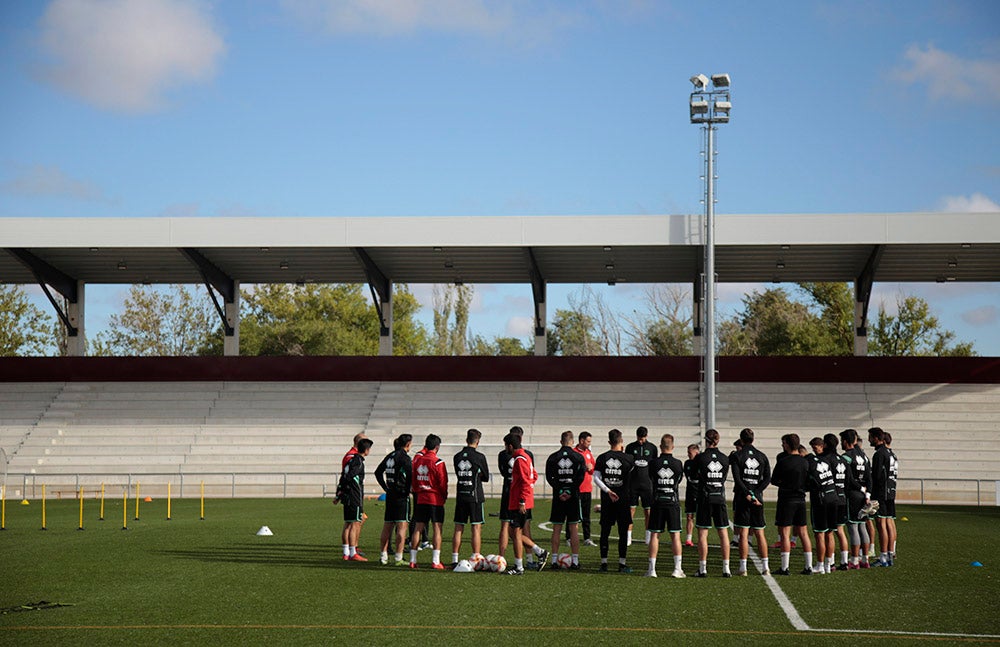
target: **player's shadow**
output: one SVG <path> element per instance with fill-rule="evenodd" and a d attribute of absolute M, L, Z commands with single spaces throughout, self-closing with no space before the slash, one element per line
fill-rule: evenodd
<path fill-rule="evenodd" d="M 357 568 L 357 563 L 344 561 L 339 548 L 328 545 L 277 543 L 246 543 L 215 547 L 157 550 L 157 554 L 183 559 L 217 563 L 260 564 L 314 568 Z"/>

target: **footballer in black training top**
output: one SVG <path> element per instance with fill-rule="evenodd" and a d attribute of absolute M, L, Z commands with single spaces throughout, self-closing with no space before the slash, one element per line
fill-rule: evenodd
<path fill-rule="evenodd" d="M 644 426 L 639 426 L 636 431 L 636 441 L 628 444 L 625 449 L 625 453 L 632 456 L 636 470 L 632 479 L 629 506 L 633 518 L 637 505 L 641 502 L 644 512 L 645 530 L 645 543 L 649 544 L 650 534 L 649 530 L 650 516 L 650 508 L 652 503 L 653 491 L 652 485 L 647 468 L 652 460 L 659 454 L 657 446 L 648 441 L 648 429 Z M 627 536 L 627 544 L 632 544 L 632 525 L 630 524 Z"/>

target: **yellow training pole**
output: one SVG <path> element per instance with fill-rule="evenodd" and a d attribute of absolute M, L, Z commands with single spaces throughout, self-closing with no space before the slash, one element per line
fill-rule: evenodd
<path fill-rule="evenodd" d="M 46 499 L 45 495 L 46 487 L 43 483 L 42 488 L 42 505 L 41 509 L 42 519 L 42 525 L 41 530 L 47 530 L 46 525 Z"/>
<path fill-rule="evenodd" d="M 102 521 L 104 520 L 105 495 L 105 484 L 103 483 L 101 484 L 100 505 L 100 516 L 99 520 Z"/>
<path fill-rule="evenodd" d="M 136 486 L 135 509 L 135 520 L 138 521 L 139 519 L 140 491 L 140 482 L 137 481 Z"/>
<path fill-rule="evenodd" d="M 201 485 L 201 507 L 200 520 L 204 520 L 205 518 L 204 492 L 204 483 L 202 480 Z"/>
<path fill-rule="evenodd" d="M 167 491 L 167 516 L 166 518 L 168 521 L 171 520 L 171 484 L 168 480 Z"/>
<path fill-rule="evenodd" d="M 84 530 L 84 524 L 83 520 L 84 510 L 84 488 L 81 486 L 79 493 L 79 525 L 78 530 Z"/>
<path fill-rule="evenodd" d="M 0 530 L 5 530 L 5 485 L 0 486 Z"/>
<path fill-rule="evenodd" d="M 123 490 L 123 526 L 122 530 L 127 530 L 127 513 L 128 509 L 127 498 L 127 493 L 128 489 L 127 486 Z"/>

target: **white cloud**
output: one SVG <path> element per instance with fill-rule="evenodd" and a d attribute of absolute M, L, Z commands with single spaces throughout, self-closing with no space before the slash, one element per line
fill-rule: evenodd
<path fill-rule="evenodd" d="M 1000 205 L 981 193 L 974 193 L 970 196 L 946 196 L 941 200 L 942 210 L 949 212 L 1000 212 Z"/>
<path fill-rule="evenodd" d="M 904 54 L 905 62 L 904 66 L 895 70 L 894 78 L 908 85 L 921 84 L 926 85 L 930 98 L 941 99 L 946 97 L 964 99 L 974 99 L 981 103 L 1000 103 L 1000 61 L 983 59 L 964 59 L 952 53 L 938 49 L 932 45 L 922 48 L 916 45 L 911 45 Z"/>
<path fill-rule="evenodd" d="M 534 336 L 534 317 L 527 317 L 515 316 L 508 319 L 506 323 L 505 330 L 507 336 L 521 338 Z"/>
<path fill-rule="evenodd" d="M 974 326 L 995 326 L 1000 320 L 1000 308 L 993 305 L 986 305 L 963 312 L 961 315 L 962 320 L 968 324 Z"/>
<path fill-rule="evenodd" d="M 55 197 L 94 202 L 110 202 L 97 186 L 86 181 L 71 177 L 58 167 L 38 164 L 20 169 L 18 173 L 12 178 L 0 183 L 0 192 L 11 194 L 32 197 Z"/>
<path fill-rule="evenodd" d="M 191 0 L 55 0 L 47 9 L 42 19 L 42 45 L 52 60 L 45 70 L 44 77 L 64 91 L 101 108 L 130 112 L 144 112 L 163 108 L 166 90 L 188 83 L 208 80 L 214 75 L 217 63 L 225 48 L 223 40 L 214 27 L 209 13 L 202 4 Z"/>

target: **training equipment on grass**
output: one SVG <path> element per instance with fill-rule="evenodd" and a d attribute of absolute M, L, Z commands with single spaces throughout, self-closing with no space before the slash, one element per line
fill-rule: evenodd
<path fill-rule="evenodd" d="M 0 485 L 0 530 L 5 530 L 5 513 L 6 501 L 5 497 L 6 493 L 5 485 Z"/>
<path fill-rule="evenodd" d="M 127 486 L 123 488 L 123 525 L 122 530 L 127 530 L 127 513 L 128 509 L 127 496 L 128 490 Z"/>
<path fill-rule="evenodd" d="M 973 561 L 971 564 L 972 567 L 983 567 L 983 565 L 981 562 L 977 561 Z"/>
<path fill-rule="evenodd" d="M 267 525 L 263 525 L 256 533 L 257 536 L 273 536 L 273 533 Z"/>
<path fill-rule="evenodd" d="M 200 507 L 200 520 L 205 520 L 205 514 L 204 491 L 204 481 L 201 482 L 200 493 L 201 500 Z"/>
<path fill-rule="evenodd" d="M 489 565 L 489 570 L 492 572 L 498 572 L 503 573 L 507 567 L 507 561 L 502 555 L 489 555 L 487 558 Z"/>
<path fill-rule="evenodd" d="M 41 500 L 41 518 L 42 516 L 41 530 L 47 530 L 46 525 L 46 488 L 45 484 L 42 484 L 41 493 L 42 493 Z"/>
<path fill-rule="evenodd" d="M 171 520 L 171 484 L 168 480 L 167 489 L 167 513 L 166 520 L 169 521 Z"/>
<path fill-rule="evenodd" d="M 480 554 L 471 556 L 469 560 L 472 566 L 474 571 L 480 571 L 485 570 L 488 566 L 487 562 L 485 557 Z"/>
<path fill-rule="evenodd" d="M 84 530 L 84 523 L 83 519 L 84 515 L 84 489 L 81 485 L 79 492 L 79 523 L 78 530 Z"/>
<path fill-rule="evenodd" d="M 555 563 L 556 566 L 561 569 L 569 569 L 572 564 L 572 555 L 567 553 L 561 553 L 557 555 Z"/>
<path fill-rule="evenodd" d="M 105 500 L 105 485 L 102 481 L 101 485 L 100 496 L 100 513 L 99 520 L 102 521 L 104 520 Z"/>
<path fill-rule="evenodd" d="M 135 516 L 134 518 L 137 522 L 140 518 L 140 484 L 137 480 L 136 484 L 135 507 Z"/>
<path fill-rule="evenodd" d="M 469 560 L 460 560 L 452 571 L 459 573 L 470 573 L 474 570 L 472 565 Z"/>

